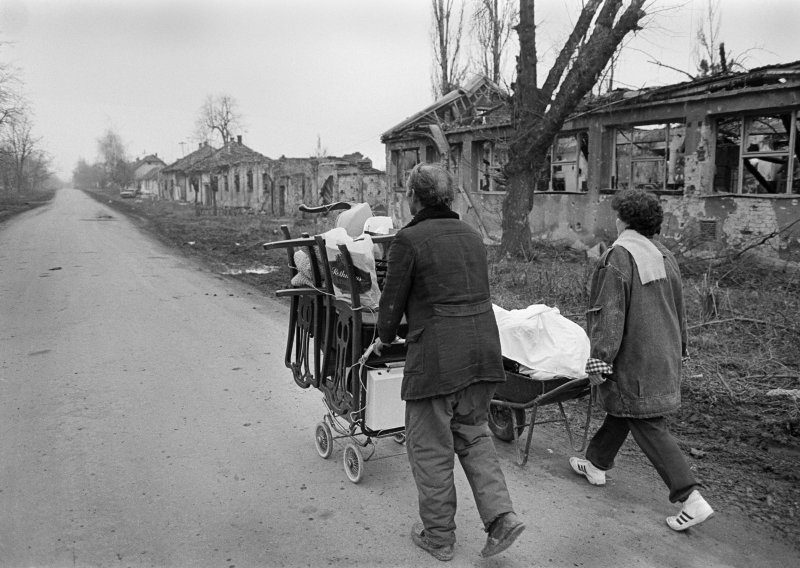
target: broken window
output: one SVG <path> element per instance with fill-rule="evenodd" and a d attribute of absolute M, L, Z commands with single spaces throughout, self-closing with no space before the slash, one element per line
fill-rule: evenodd
<path fill-rule="evenodd" d="M 681 123 L 660 123 L 616 128 L 614 171 L 611 186 L 619 190 L 633 188 L 654 191 L 682 191 L 684 183 L 685 143 L 685 125 Z"/>
<path fill-rule="evenodd" d="M 750 194 L 767 194 L 800 193 L 800 169 L 798 157 L 798 111 L 760 115 L 725 117 L 718 119 L 716 125 L 714 192 Z"/>
<path fill-rule="evenodd" d="M 405 181 L 413 168 L 419 161 L 419 148 L 412 148 L 410 149 L 394 150 L 391 154 L 392 166 L 394 173 L 393 183 L 395 190 L 397 190 L 405 187 Z"/>
<path fill-rule="evenodd" d="M 449 168 L 455 182 L 460 186 L 462 182 L 460 178 L 460 166 L 462 155 L 462 143 L 456 143 L 451 145 L 450 144 L 449 161 Z"/>
<path fill-rule="evenodd" d="M 234 184 L 235 192 L 239 192 L 240 190 L 240 176 L 238 172 L 234 174 Z"/>
<path fill-rule="evenodd" d="M 248 169 L 246 173 L 246 183 L 248 193 L 253 191 L 253 174 L 252 170 Z"/>
<path fill-rule="evenodd" d="M 575 134 L 557 135 L 548 155 L 549 169 L 549 184 L 545 184 L 543 179 L 538 185 L 537 190 L 542 191 L 569 192 L 588 192 L 587 178 L 588 170 L 588 132 L 580 132 Z"/>
<path fill-rule="evenodd" d="M 508 143 L 502 140 L 484 140 L 472 142 L 472 155 L 473 187 L 477 187 L 479 191 L 490 192 L 501 192 L 506 191 L 506 178 L 504 172 L 504 168 L 508 161 Z"/>
<path fill-rule="evenodd" d="M 228 174 L 221 176 L 224 181 L 224 191 L 227 192 L 229 191 L 229 179 L 227 175 Z"/>

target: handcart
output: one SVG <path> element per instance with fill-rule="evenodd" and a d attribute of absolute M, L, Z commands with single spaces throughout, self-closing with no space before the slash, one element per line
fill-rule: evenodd
<path fill-rule="evenodd" d="M 577 379 L 563 376 L 557 376 L 547 379 L 534 379 L 518 372 L 516 362 L 504 358 L 506 382 L 499 384 L 491 404 L 489 418 L 489 426 L 494 435 L 501 440 L 509 442 L 513 440 L 517 453 L 517 463 L 523 467 L 528 460 L 534 428 L 537 424 L 563 422 L 571 447 L 578 452 L 583 452 L 587 441 L 592 409 L 591 388 L 588 378 Z M 577 400 L 587 397 L 585 421 L 583 425 L 580 446 L 575 447 L 570 421 L 562 405 L 568 401 Z M 537 421 L 537 412 L 540 407 L 557 403 L 559 412 L 559 418 Z M 521 438 L 526 426 L 528 430 L 524 444 Z"/>
<path fill-rule="evenodd" d="M 339 251 L 350 285 L 349 302 L 334 294 L 331 266 L 328 261 L 324 238 L 320 235 L 292 238 L 287 227 L 282 225 L 284 240 L 263 244 L 265 250 L 282 248 L 287 251 L 291 277 L 298 275 L 294 252 L 303 250 L 311 266 L 311 281 L 309 286 L 297 286 L 277 291 L 276 296 L 290 298 L 289 326 L 284 363 L 292 372 L 296 384 L 302 388 L 314 387 L 322 392 L 326 411 L 315 430 L 315 446 L 322 459 L 331 457 L 335 441 L 344 440 L 343 465 L 350 482 L 357 483 L 363 478 L 364 465 L 375 453 L 375 439 L 390 437 L 400 444 L 404 442 L 404 405 L 399 395 L 406 350 L 402 340 L 384 347 L 380 356 L 374 354 L 371 347 L 376 335 L 377 314 L 361 306 L 356 275 L 351 257 L 346 245 L 339 245 Z M 347 208 L 347 204 L 338 203 L 331 206 L 315 208 L 301 206 L 301 210 L 314 213 Z M 392 236 L 377 236 L 372 239 L 377 244 L 390 242 Z"/>

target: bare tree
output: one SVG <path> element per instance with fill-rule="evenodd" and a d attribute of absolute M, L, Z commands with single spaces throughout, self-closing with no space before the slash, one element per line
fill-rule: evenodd
<path fill-rule="evenodd" d="M 39 138 L 32 135 L 32 124 L 27 114 L 16 114 L 13 119 L 8 119 L 4 125 L 0 150 L 9 170 L 11 181 L 11 189 L 20 193 L 32 189 L 33 185 L 26 175 L 31 158 L 38 149 Z"/>
<path fill-rule="evenodd" d="M 17 89 L 20 83 L 17 74 L 17 70 L 8 64 L 0 63 L 0 127 L 2 127 L 12 120 L 20 115 L 25 113 L 26 104 L 23 98 L 19 93 Z"/>
<path fill-rule="evenodd" d="M 461 85 L 466 77 L 466 68 L 462 62 L 461 46 L 464 24 L 464 9 L 460 3 L 454 12 L 455 0 L 431 0 L 433 21 L 431 35 L 434 58 L 434 67 L 432 75 L 432 87 L 434 98 L 438 98 Z"/>
<path fill-rule="evenodd" d="M 593 87 L 622 40 L 631 32 L 638 30 L 645 15 L 643 8 L 644 0 L 631 0 L 626 8 L 622 11 L 622 0 L 586 0 L 574 28 L 560 51 L 541 88 L 537 86 L 537 72 L 536 30 L 534 20 L 534 0 L 520 0 L 520 21 L 517 28 L 520 45 L 520 53 L 517 63 L 517 80 L 513 86 L 514 118 L 515 133 L 510 145 L 509 161 L 505 169 L 507 180 L 507 191 L 503 204 L 501 253 L 518 257 L 531 258 L 533 252 L 528 216 L 532 209 L 534 191 L 543 176 L 548 176 L 547 155 L 553 140 L 566 118 Z"/>
<path fill-rule="evenodd" d="M 725 44 L 721 39 L 721 15 L 720 0 L 707 0 L 705 15 L 696 32 L 695 39 L 694 53 L 697 67 L 697 76 L 701 77 L 738 70 L 744 71 L 744 53 L 736 56 L 726 52 Z"/>
<path fill-rule="evenodd" d="M 207 141 L 216 136 L 223 145 L 231 139 L 234 132 L 242 128 L 242 117 L 239 111 L 237 102 L 232 96 L 225 94 L 207 96 L 198 113 L 195 136 L 200 141 Z"/>
<path fill-rule="evenodd" d="M 488 77 L 497 84 L 505 83 L 507 86 L 511 81 L 504 81 L 504 65 L 506 52 L 511 33 L 517 24 L 518 16 L 515 0 L 474 0 L 475 7 L 472 18 L 471 30 L 475 41 L 477 65 L 482 74 Z"/>
<path fill-rule="evenodd" d="M 317 138 L 316 146 L 312 154 L 312 157 L 320 159 L 327 157 L 328 151 L 327 147 L 322 145 L 321 137 L 318 133 Z"/>
<path fill-rule="evenodd" d="M 120 137 L 113 129 L 108 128 L 102 137 L 97 140 L 99 161 L 102 165 L 105 178 L 100 182 L 103 187 L 110 183 L 119 188 L 124 188 L 134 181 L 128 160 L 125 145 Z"/>

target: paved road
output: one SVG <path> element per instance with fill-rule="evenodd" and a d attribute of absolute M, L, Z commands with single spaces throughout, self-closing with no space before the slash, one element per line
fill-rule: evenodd
<path fill-rule="evenodd" d="M 382 439 L 361 484 L 355 486 L 344 478 L 340 447 L 324 462 L 313 447 L 313 429 L 323 412 L 319 391 L 296 388 L 282 362 L 287 308 L 176 255 L 138 231 L 129 221 L 76 190 L 61 190 L 52 204 L 25 214 L 0 228 L 0 567 L 123 566 L 196 567 L 313 566 L 433 566 L 439 563 L 411 545 L 407 530 L 416 518 L 415 492 L 402 446 Z M 557 567 L 736 567 L 797 565 L 797 553 L 739 517 L 720 512 L 713 520 L 687 534 L 670 533 L 662 519 L 673 511 L 654 472 L 633 462 L 621 464 L 605 488 L 590 487 L 568 471 L 564 443 L 553 434 L 537 436 L 532 462 L 523 470 L 514 464 L 510 446 L 499 447 L 516 507 L 529 526 L 516 546 L 493 560 L 477 556 L 484 539 L 466 482 L 460 473 L 459 545 L 452 566 Z"/>

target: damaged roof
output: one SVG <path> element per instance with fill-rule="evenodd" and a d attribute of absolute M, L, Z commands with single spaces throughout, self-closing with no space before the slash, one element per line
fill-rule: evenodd
<path fill-rule="evenodd" d="M 636 90 L 620 89 L 599 96 L 587 95 L 566 121 L 589 114 L 688 98 L 730 93 L 744 89 L 773 88 L 798 88 L 800 84 L 800 61 L 766 66 L 747 71 L 719 74 L 665 86 L 645 88 Z M 391 139 L 406 136 L 430 135 L 430 129 L 438 126 L 443 132 L 450 133 L 511 125 L 512 113 L 511 99 L 504 91 L 485 77 L 478 77 L 462 88 L 454 90 L 382 134 L 381 141 L 385 143 Z M 447 109 L 453 110 L 448 116 Z"/>
<path fill-rule="evenodd" d="M 444 130 L 451 131 L 459 127 L 485 126 L 488 121 L 494 124 L 508 123 L 511 115 L 504 111 L 508 106 L 509 97 L 506 92 L 485 76 L 476 76 L 464 86 L 451 91 L 424 109 L 416 113 L 388 130 L 381 135 L 382 141 L 405 134 L 421 126 L 426 127 L 432 124 L 441 126 Z"/>
<path fill-rule="evenodd" d="M 703 77 L 688 81 L 664 86 L 647 88 L 636 90 L 618 89 L 602 96 L 589 96 L 585 98 L 570 118 L 599 111 L 606 111 L 613 107 L 627 107 L 694 97 L 705 97 L 709 95 L 736 91 L 749 88 L 771 87 L 778 88 L 796 87 L 800 82 L 800 61 L 766 66 L 743 72 L 732 72 Z"/>
<path fill-rule="evenodd" d="M 163 174 L 175 172 L 188 172 L 194 164 L 207 158 L 217 151 L 217 149 L 206 143 L 196 150 L 182 158 L 165 167 L 161 171 Z"/>
<path fill-rule="evenodd" d="M 273 160 L 248 147 L 239 141 L 235 140 L 231 140 L 218 150 L 203 159 L 193 163 L 190 168 L 193 171 L 207 171 L 244 164 L 261 164 Z"/>

